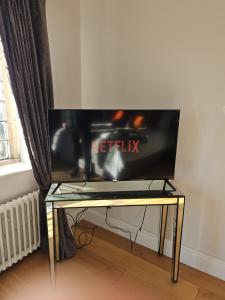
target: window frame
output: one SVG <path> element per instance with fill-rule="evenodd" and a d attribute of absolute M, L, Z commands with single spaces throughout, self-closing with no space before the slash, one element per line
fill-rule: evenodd
<path fill-rule="evenodd" d="M 0 99 L 4 104 L 5 108 L 5 113 L 6 119 L 5 121 L 7 129 L 7 133 L 8 149 L 9 157 L 5 159 L 0 159 L 0 166 L 7 165 L 20 162 L 21 161 L 20 152 L 20 127 L 17 110 L 9 79 L 8 69 L 4 53 L 2 45 L 0 39 L 0 82 L 2 91 L 3 99 Z"/>
<path fill-rule="evenodd" d="M 2 109 L 1 112 L 3 113 L 3 117 L 0 121 L 1 129 L 3 129 L 3 140 L 1 137 L 0 142 L 4 144 L 5 142 L 6 146 L 5 144 L 7 150 L 6 151 L 7 157 L 3 158 L 0 158 L 0 162 L 10 159 L 10 148 L 9 143 L 10 143 L 9 139 L 8 130 L 8 121 L 6 116 L 5 107 L 5 100 L 0 98 L 0 104 Z M 0 79 L 0 85 L 2 82 L 1 77 Z"/>

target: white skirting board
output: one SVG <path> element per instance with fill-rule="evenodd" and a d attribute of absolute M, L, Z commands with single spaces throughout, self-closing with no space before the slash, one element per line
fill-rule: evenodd
<path fill-rule="evenodd" d="M 185 264 L 208 274 L 216 277 L 220 279 L 225 280 L 225 262 L 192 249 L 182 245 L 181 252 L 181 262 Z M 84 219 L 101 227 L 113 232 L 126 238 L 128 238 L 127 234 L 115 229 L 108 227 L 105 223 L 105 215 L 99 212 L 93 210 L 89 210 L 84 214 Z M 146 231 L 142 229 L 138 236 L 137 243 L 142 245 L 155 251 L 158 251 L 158 236 L 155 234 Z M 109 216 L 108 220 L 110 224 L 115 225 L 119 227 L 129 229 L 132 233 L 132 237 L 134 237 L 137 229 L 136 227 L 130 224 L 124 222 L 115 218 Z M 164 254 L 170 258 L 172 254 L 172 241 L 167 239 L 166 238 L 165 242 Z"/>

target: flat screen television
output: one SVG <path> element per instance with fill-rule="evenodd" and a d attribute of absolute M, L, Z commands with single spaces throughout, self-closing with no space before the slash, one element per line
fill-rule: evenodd
<path fill-rule="evenodd" d="M 140 180 L 163 179 L 174 179 L 180 110 L 119 110 L 50 109 L 49 112 L 49 134 L 51 153 L 51 163 L 52 181 L 59 183 L 63 182 L 100 181 L 119 181 Z"/>

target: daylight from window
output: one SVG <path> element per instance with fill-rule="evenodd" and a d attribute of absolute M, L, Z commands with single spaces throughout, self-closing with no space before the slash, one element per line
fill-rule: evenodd
<path fill-rule="evenodd" d="M 2 58 L 3 51 L 1 43 L 0 46 L 0 160 L 4 160 L 10 158 L 9 140 L 8 137 L 8 130 L 7 121 L 5 103 L 4 91 L 3 78 L 2 70 L 3 68 L 3 56 Z"/>
<path fill-rule="evenodd" d="M 29 162 L 29 160 L 24 138 L 20 121 L 15 101 L 11 87 L 8 70 L 8 68 L 2 44 L 0 38 L 0 167 L 6 165 L 23 161 Z"/>

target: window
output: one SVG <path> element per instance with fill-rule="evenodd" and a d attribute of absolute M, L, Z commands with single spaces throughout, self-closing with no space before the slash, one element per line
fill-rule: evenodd
<path fill-rule="evenodd" d="M 0 166 L 2 165 L 20 161 L 20 156 L 19 152 L 20 146 L 20 124 L 15 103 L 10 84 L 8 70 L 1 41 L 0 42 Z"/>
<path fill-rule="evenodd" d="M 10 159 L 10 152 L 8 134 L 8 127 L 5 109 L 5 101 L 3 95 L 3 86 L 2 88 L 3 82 L 1 77 L 0 82 L 0 160 Z"/>

